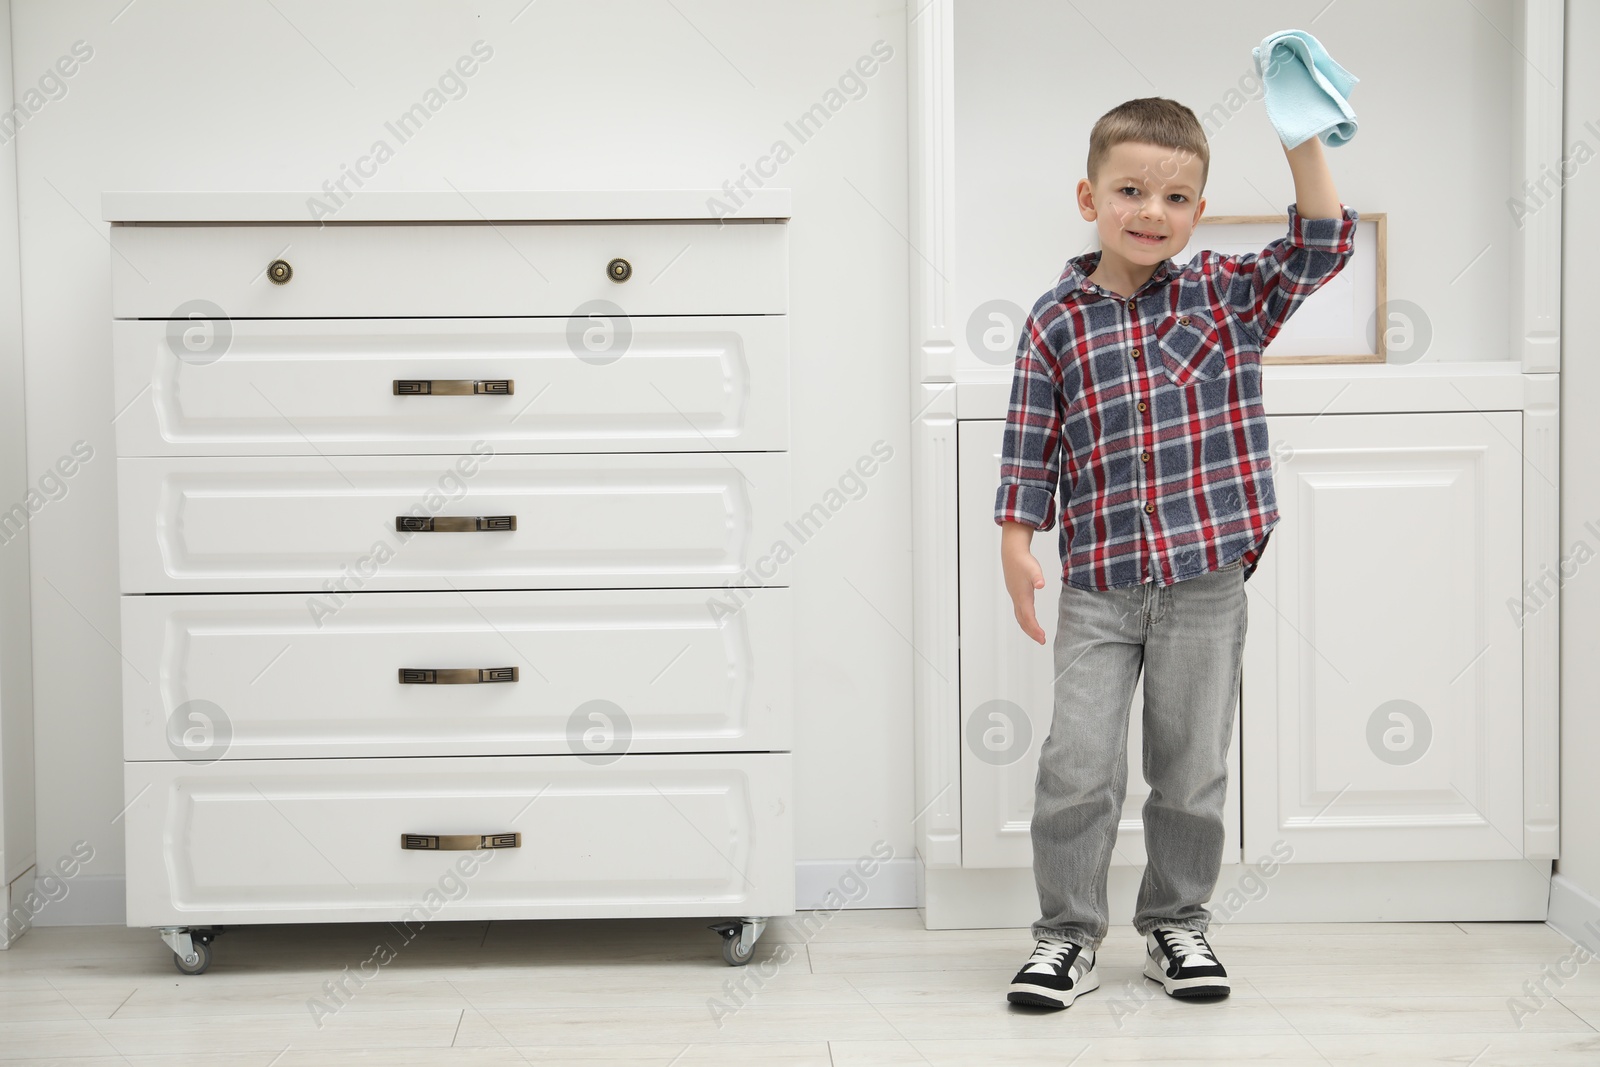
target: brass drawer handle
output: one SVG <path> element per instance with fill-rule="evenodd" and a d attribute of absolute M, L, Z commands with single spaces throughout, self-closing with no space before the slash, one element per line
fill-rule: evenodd
<path fill-rule="evenodd" d="M 406 850 L 467 851 L 485 849 L 520 848 L 520 832 L 483 834 L 432 835 L 401 833 L 401 849 Z"/>
<path fill-rule="evenodd" d="M 446 396 L 491 395 L 501 396 L 514 394 L 514 380 L 480 380 L 458 379 L 410 380 L 395 379 L 393 383 L 393 394 L 402 396 L 433 395 Z"/>
<path fill-rule="evenodd" d="M 631 276 L 633 268 L 631 264 L 627 259 L 618 257 L 611 260 L 607 266 L 607 275 L 614 282 L 622 283 L 628 280 Z"/>
<path fill-rule="evenodd" d="M 481 668 L 438 669 L 398 668 L 398 681 L 402 684 L 476 684 L 514 682 L 519 681 L 519 668 L 513 667 Z"/>
<path fill-rule="evenodd" d="M 405 515 L 395 517 L 395 530 L 403 532 L 466 532 L 489 531 L 514 531 L 518 528 L 516 515 L 492 516 L 450 516 L 426 517 Z"/>

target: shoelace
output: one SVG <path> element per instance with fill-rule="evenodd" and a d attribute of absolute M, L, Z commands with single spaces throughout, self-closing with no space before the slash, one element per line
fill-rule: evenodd
<path fill-rule="evenodd" d="M 1162 931 L 1178 958 L 1180 966 L 1186 966 L 1191 964 L 1214 964 L 1215 960 L 1202 934 L 1198 931 L 1168 928 Z"/>
<path fill-rule="evenodd" d="M 1073 943 L 1067 941 L 1055 942 L 1040 940 L 1032 956 L 1025 967 L 1026 971 L 1036 971 L 1042 973 L 1053 973 L 1060 969 L 1064 958 L 1073 948 Z"/>

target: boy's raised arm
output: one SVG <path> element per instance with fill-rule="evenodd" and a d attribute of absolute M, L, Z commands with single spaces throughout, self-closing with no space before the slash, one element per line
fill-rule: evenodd
<path fill-rule="evenodd" d="M 1353 252 L 1358 212 L 1341 204 L 1319 140 L 1313 137 L 1285 151 L 1295 182 L 1296 202 L 1289 207 L 1289 234 L 1270 243 L 1262 252 L 1222 257 L 1221 295 L 1235 315 L 1256 333 L 1259 347 L 1265 348 L 1304 300 L 1343 269 Z"/>
<path fill-rule="evenodd" d="M 1341 206 L 1320 140 L 1314 136 L 1293 148 L 1284 148 L 1294 181 L 1298 212 L 1306 219 L 1338 218 L 1341 214 Z"/>

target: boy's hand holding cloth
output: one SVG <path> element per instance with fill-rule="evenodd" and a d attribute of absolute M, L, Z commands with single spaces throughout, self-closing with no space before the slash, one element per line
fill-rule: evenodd
<path fill-rule="evenodd" d="M 1358 79 L 1333 60 L 1316 38 L 1301 30 L 1285 30 L 1268 35 L 1251 54 L 1263 83 L 1265 108 L 1284 146 L 1291 149 L 1315 135 L 1326 145 L 1334 148 L 1351 140 L 1357 131 L 1357 118 L 1347 99 Z"/>

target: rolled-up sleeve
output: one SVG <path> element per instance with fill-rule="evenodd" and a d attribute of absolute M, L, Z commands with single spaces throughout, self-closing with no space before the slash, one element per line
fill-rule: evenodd
<path fill-rule="evenodd" d="M 1058 398 L 1056 364 L 1034 316 L 1030 315 L 1021 333 L 1005 427 L 994 516 L 997 525 L 1007 521 L 1025 523 L 1043 531 L 1053 528 L 1057 519 L 1056 493 L 1058 488 L 1061 420 Z"/>
<path fill-rule="evenodd" d="M 1266 348 L 1292 314 L 1314 292 L 1343 269 L 1353 253 L 1358 212 L 1342 204 L 1340 218 L 1305 218 L 1299 215 L 1296 203 L 1288 207 L 1289 229 L 1288 236 L 1274 240 L 1260 252 L 1222 257 L 1222 292 L 1232 312 L 1256 334 L 1259 347 Z"/>

